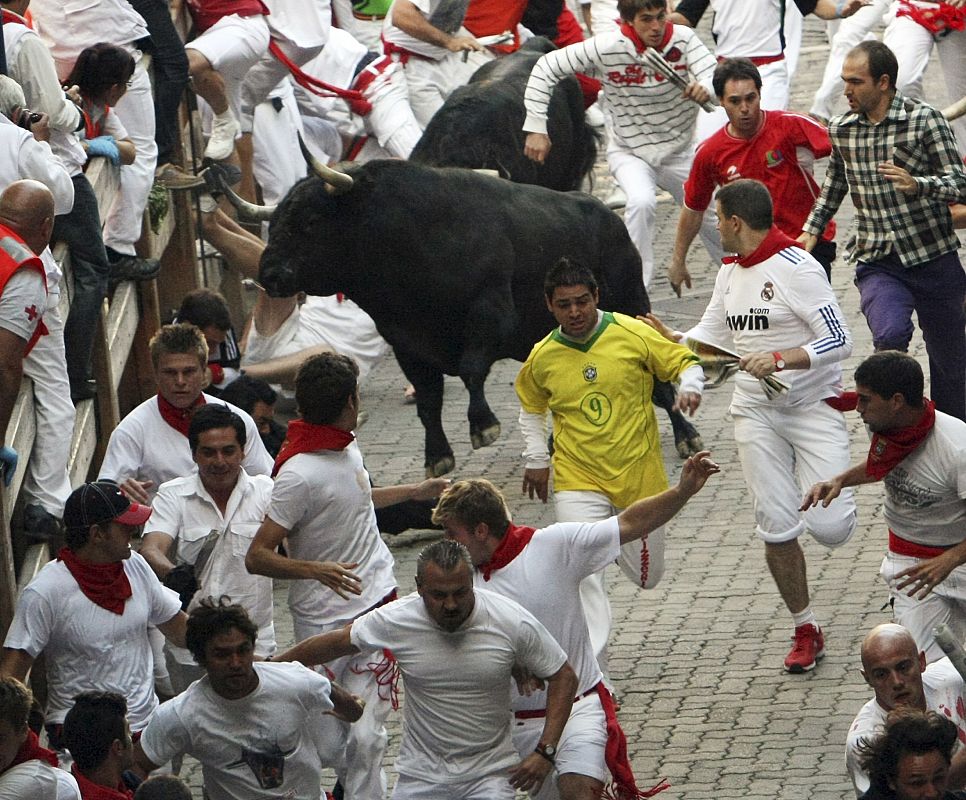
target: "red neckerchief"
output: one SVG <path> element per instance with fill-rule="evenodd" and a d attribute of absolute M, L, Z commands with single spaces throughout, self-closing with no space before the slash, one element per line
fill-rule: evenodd
<path fill-rule="evenodd" d="M 203 394 L 199 394 L 198 398 L 188 407 L 180 410 L 158 394 L 157 397 L 159 411 L 162 417 L 165 422 L 184 436 L 187 437 L 191 419 L 195 410 L 200 406 L 207 403 Z"/>
<path fill-rule="evenodd" d="M 617 719 L 612 697 L 608 690 L 601 681 L 596 687 L 606 718 L 607 741 L 605 751 L 605 761 L 613 780 L 605 789 L 601 796 L 601 800 L 635 800 L 639 798 L 650 798 L 671 786 L 665 778 L 649 790 L 639 790 L 628 758 L 625 736 Z"/>
<path fill-rule="evenodd" d="M 114 789 L 93 782 L 77 770 L 77 766 L 74 763 L 71 767 L 71 773 L 77 782 L 82 800 L 133 800 L 133 791 L 129 790 L 122 782 Z"/>
<path fill-rule="evenodd" d="M 856 392 L 852 391 L 845 391 L 840 395 L 824 399 L 824 403 L 841 412 L 852 411 L 856 410 L 858 398 Z"/>
<path fill-rule="evenodd" d="M 777 253 L 789 247 L 796 247 L 804 249 L 800 242 L 790 237 L 773 224 L 764 239 L 754 251 L 746 256 L 726 256 L 722 262 L 726 264 L 735 263 L 744 268 L 752 267 L 766 260 Z"/>
<path fill-rule="evenodd" d="M 287 460 L 301 453 L 309 453 L 324 450 L 344 450 L 354 439 L 354 435 L 350 432 L 328 425 L 313 424 L 299 419 L 289 423 L 287 433 L 274 464 L 272 476 L 276 475 Z"/>
<path fill-rule="evenodd" d="M 87 105 L 88 105 L 86 100 L 80 109 L 85 125 L 85 138 L 90 140 L 102 135 L 104 122 L 111 109 L 106 104 L 103 108 L 103 112 L 99 119 L 95 122 L 93 116 L 92 110 L 88 110 Z"/>
<path fill-rule="evenodd" d="M 622 20 L 619 26 L 621 33 L 631 41 L 634 46 L 637 53 L 643 53 L 647 47 L 631 24 Z M 661 42 L 656 49 L 661 51 L 665 47 L 670 40 L 673 33 L 673 23 L 667 22 Z"/>
<path fill-rule="evenodd" d="M 924 398 L 925 409 L 921 418 L 916 424 L 886 433 L 875 433 L 872 438 L 866 466 L 866 474 L 879 481 L 900 462 L 921 444 L 933 428 L 935 421 L 935 405 L 933 401 Z"/>
<path fill-rule="evenodd" d="M 36 733 L 28 729 L 27 738 L 21 746 L 13 760 L 9 765 L 8 769 L 31 760 L 39 760 L 47 763 L 54 767 L 58 767 L 58 759 L 56 753 L 40 745 L 38 737 Z"/>
<path fill-rule="evenodd" d="M 21 16 L 7 9 L 2 9 L 2 24 L 13 23 L 21 24 L 26 27 L 30 27 L 28 20 Z"/>
<path fill-rule="evenodd" d="M 123 615 L 126 601 L 132 595 L 132 589 L 124 568 L 123 560 L 107 564 L 94 564 L 78 559 L 75 553 L 65 546 L 58 553 L 58 560 L 62 561 L 75 579 L 84 595 L 98 606 L 119 615 Z"/>
<path fill-rule="evenodd" d="M 516 526 L 510 523 L 502 540 L 487 562 L 479 566 L 485 581 L 489 581 L 493 571 L 500 569 L 510 563 L 528 544 L 537 529 L 530 527 Z"/>

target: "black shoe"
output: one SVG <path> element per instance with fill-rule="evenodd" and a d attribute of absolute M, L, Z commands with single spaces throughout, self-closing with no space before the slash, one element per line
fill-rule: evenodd
<path fill-rule="evenodd" d="M 23 520 L 24 533 L 29 540 L 36 542 L 48 542 L 55 539 L 61 535 L 61 521 L 41 506 L 36 504 L 25 505 Z"/>
<path fill-rule="evenodd" d="M 97 393 L 97 382 L 93 379 L 88 379 L 71 385 L 70 394 L 72 403 L 76 406 L 81 402 L 86 400 L 93 399 Z"/>
<path fill-rule="evenodd" d="M 122 254 L 108 247 L 107 252 L 111 270 L 109 285 L 113 287 L 122 282 L 130 280 L 139 281 L 144 281 L 156 278 L 160 270 L 160 263 L 157 259 L 141 258 L 134 255 Z"/>

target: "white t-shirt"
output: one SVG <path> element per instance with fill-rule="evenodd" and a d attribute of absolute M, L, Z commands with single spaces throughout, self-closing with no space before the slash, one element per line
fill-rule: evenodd
<path fill-rule="evenodd" d="M 271 656 L 275 650 L 273 615 L 272 578 L 250 574 L 243 563 L 250 544 L 262 522 L 271 498 L 273 481 L 266 475 L 250 476 L 242 469 L 223 516 L 197 473 L 162 484 L 152 503 L 153 512 L 145 527 L 145 533 L 160 532 L 173 539 L 176 549 L 171 560 L 176 564 L 195 564 L 211 530 L 221 532 L 199 578 L 200 587 L 193 600 L 192 606 L 201 598 L 226 596 L 246 609 L 259 630 L 255 650 L 258 656 Z M 186 649 L 168 645 L 180 663 L 195 664 L 192 656 Z"/>
<path fill-rule="evenodd" d="M 455 34 L 461 27 L 470 0 L 412 0 L 414 5 L 434 27 L 448 34 Z M 442 59 L 451 52 L 446 48 L 431 44 L 410 35 L 393 24 L 394 7 L 391 5 L 384 21 L 383 39 L 399 48 L 436 60 Z"/>
<path fill-rule="evenodd" d="M 41 760 L 33 759 L 5 770 L 0 776 L 0 800 L 81 800 L 81 795 L 75 779 L 66 771 L 52 766 Z"/>
<path fill-rule="evenodd" d="M 271 359 L 293 354 L 310 347 L 325 345 L 334 351 L 352 357 L 360 368 L 359 385 L 364 384 L 373 367 L 382 359 L 388 350 L 388 345 L 378 332 L 372 318 L 350 299 L 333 295 L 321 297 L 309 295 L 303 304 L 298 305 L 272 336 L 260 335 L 254 321 L 249 331 L 245 354 L 242 358 L 242 366 L 259 363 Z M 333 29 L 333 41 L 343 41 L 346 35 L 344 31 Z M 326 99 L 311 95 L 314 101 L 325 103 Z M 316 71 L 306 68 L 307 74 L 320 75 Z M 329 51 L 331 44 L 324 49 L 320 59 Z M 339 84 L 326 76 L 326 82 Z"/>
<path fill-rule="evenodd" d="M 131 584 L 132 596 L 126 602 L 123 614 L 118 615 L 99 606 L 86 597 L 62 561 L 52 561 L 45 565 L 21 596 L 3 647 L 23 650 L 34 658 L 44 652 L 48 679 L 47 723 L 61 723 L 79 693 L 92 690 L 113 691 L 124 695 L 128 705 L 128 719 L 133 730 L 141 730 L 158 704 L 154 691 L 153 658 L 147 635 L 147 626 L 162 624 L 172 619 L 182 608 L 177 594 L 163 586 L 144 559 L 133 551 L 124 562 L 124 570 Z"/>
<path fill-rule="evenodd" d="M 0 327 L 27 341 L 32 337 L 41 318 L 46 309 L 47 295 L 43 280 L 34 268 L 19 268 L 9 279 L 0 296 Z"/>
<path fill-rule="evenodd" d="M 377 604 L 396 587 L 391 553 L 379 535 L 371 494 L 370 481 L 357 443 L 353 441 L 343 451 L 327 450 L 296 455 L 287 461 L 277 475 L 268 514 L 271 519 L 288 530 L 288 550 L 293 559 L 309 561 L 332 561 L 356 563 L 354 571 L 362 580 L 362 594 L 344 599 L 315 580 L 294 580 L 290 586 L 289 603 L 293 615 L 317 626 L 349 621 Z"/>
<path fill-rule="evenodd" d="M 769 400 L 757 379 L 742 370 L 735 375 L 734 405 L 740 407 L 759 406 L 790 407 L 813 403 L 841 393 L 841 370 L 839 362 L 850 355 L 852 347 L 851 335 L 834 293 L 821 266 L 803 249 L 789 246 L 752 267 L 743 267 L 736 263 L 723 263 L 717 275 L 712 297 L 699 324 L 683 335 L 711 344 L 721 345 L 742 355 L 754 352 L 777 352 L 803 346 L 812 363 L 808 370 L 785 370 L 778 377 L 791 385 L 791 390 L 781 398 Z"/>
<path fill-rule="evenodd" d="M 524 607 L 538 619 L 567 653 L 568 660 L 578 677 L 578 696 L 593 687 L 603 678 L 593 650 L 579 594 L 580 581 L 617 560 L 620 552 L 619 526 L 615 516 L 606 520 L 594 523 L 558 523 L 536 531 L 528 545 L 507 565 L 491 573 L 489 581 L 485 580 L 481 571 L 475 571 L 474 584 L 479 589 L 486 589 L 510 598 Z M 514 686 L 513 695 L 513 710 L 546 708 L 546 691 L 535 692 L 529 697 L 519 695 Z"/>
<path fill-rule="evenodd" d="M 189 754 L 202 763 L 205 792 L 210 800 L 278 800 L 284 798 L 320 800 L 321 768 L 332 765 L 332 754 L 319 752 L 320 741 L 315 732 L 326 724 L 325 713 L 334 707 L 330 699 L 331 685 L 328 679 L 299 664 L 254 662 L 259 681 L 257 688 L 244 698 L 229 700 L 215 693 L 206 676 L 192 684 L 185 692 L 159 707 L 142 735 L 140 743 L 148 759 L 155 764 L 164 764 L 177 754 Z"/>
<path fill-rule="evenodd" d="M 470 781 L 500 772 L 520 761 L 510 739 L 511 668 L 517 662 L 539 677 L 550 677 L 566 663 L 566 655 L 536 618 L 512 600 L 485 590 L 475 590 L 475 609 L 457 632 L 443 631 L 428 615 L 422 598 L 415 593 L 369 612 L 352 623 L 351 642 L 362 651 L 389 648 L 396 657 L 406 688 L 403 737 L 396 766 L 401 775 L 444 784 Z"/>
<path fill-rule="evenodd" d="M 32 0 L 30 9 L 35 29 L 49 48 L 57 66 L 58 77 L 62 81 L 66 80 L 79 53 L 86 48 L 100 42 L 108 42 L 123 47 L 130 52 L 134 52 L 133 43 L 150 35 L 145 22 L 126 0 L 66 0 Z"/>
<path fill-rule="evenodd" d="M 960 543 L 966 536 L 966 423 L 937 410 L 934 427 L 923 443 L 888 473 L 883 480 L 885 491 L 884 517 L 891 530 L 904 539 L 929 546 L 950 546 Z"/>
<path fill-rule="evenodd" d="M 959 740 L 957 751 L 966 741 L 966 713 L 964 709 L 964 681 L 948 659 L 944 657 L 928 665 L 922 676 L 923 687 L 927 709 L 941 714 L 957 724 Z M 857 795 L 860 796 L 870 788 L 869 776 L 861 769 L 858 760 L 858 747 L 862 740 L 872 738 L 884 731 L 888 713 L 873 697 L 862 708 L 856 716 L 850 728 L 846 743 L 846 766 Z"/>
<path fill-rule="evenodd" d="M 784 51 L 784 4 L 776 0 L 711 0 L 714 17 L 712 28 L 718 58 L 743 57 L 765 57 L 781 55 Z"/>
<path fill-rule="evenodd" d="M 329 0 L 312 0 L 308 3 L 303 0 L 262 0 L 270 12 L 265 17 L 274 38 L 279 38 L 276 34 L 295 43 L 298 47 L 309 48 L 325 45 L 331 26 L 331 8 Z"/>
<path fill-rule="evenodd" d="M 143 402 L 122 419 L 111 435 L 99 473 L 99 479 L 122 481 L 128 478 L 153 481 L 153 485 L 148 491 L 152 497 L 164 482 L 190 474 L 196 469 L 187 438 L 161 418 L 156 395 Z M 250 475 L 270 475 L 273 461 L 266 451 L 253 420 L 248 413 L 237 407 L 204 393 L 205 403 L 218 403 L 226 406 L 241 417 L 245 423 L 246 433 L 245 456 L 242 466 Z"/>
<path fill-rule="evenodd" d="M 53 193 L 56 215 L 65 214 L 72 210 L 74 198 L 74 188 L 70 175 L 46 142 L 37 141 L 30 132 L 16 125 L 5 116 L 0 115 L 0 190 L 6 189 L 13 182 L 22 179 L 34 179 L 44 184 Z"/>

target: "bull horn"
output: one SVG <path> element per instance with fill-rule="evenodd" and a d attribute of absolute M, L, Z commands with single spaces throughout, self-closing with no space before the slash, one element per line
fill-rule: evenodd
<path fill-rule="evenodd" d="M 311 170 L 329 186 L 333 194 L 341 194 L 351 189 L 353 185 L 353 178 L 347 174 L 334 169 L 320 162 L 309 150 L 300 132 L 298 132 L 298 142 L 304 158 Z"/>
<path fill-rule="evenodd" d="M 957 101 L 945 109 L 942 112 L 947 121 L 951 122 L 965 115 L 966 115 L 966 96 Z"/>
<path fill-rule="evenodd" d="M 222 188 L 225 196 L 237 210 L 239 220 L 243 222 L 255 222 L 270 221 L 278 205 L 259 205 L 251 203 L 238 195 L 232 188 L 226 185 Z"/>

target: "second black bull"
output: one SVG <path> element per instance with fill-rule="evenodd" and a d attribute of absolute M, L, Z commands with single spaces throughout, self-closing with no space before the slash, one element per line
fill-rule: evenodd
<path fill-rule="evenodd" d="M 351 189 L 343 175 L 332 176 L 344 183 L 340 190 L 318 178 L 306 178 L 294 187 L 271 217 L 270 240 L 261 260 L 260 282 L 272 296 L 288 296 L 300 291 L 323 296 L 343 291 L 368 313 L 393 349 L 403 372 L 416 388 L 418 415 L 425 428 L 425 466 L 428 475 L 443 475 L 456 465 L 441 423 L 444 373 L 461 377 L 470 395 L 468 414 L 473 448 L 489 445 L 499 436 L 500 425 L 485 399 L 484 383 L 493 363 L 500 358 L 525 359 L 532 346 L 555 325 L 544 303 L 542 284 L 546 269 L 564 254 L 587 264 L 599 278 L 602 308 L 634 315 L 649 311 L 649 301 L 641 279 L 641 260 L 619 218 L 592 196 L 522 185 L 460 169 L 439 169 L 388 159 L 350 167 Z M 700 447 L 699 435 L 679 413 L 672 418 L 679 452 Z M 673 391 L 668 387 L 654 399 L 665 409 L 673 404 Z M 264 216 L 267 212 L 237 201 L 243 214 Z"/>

